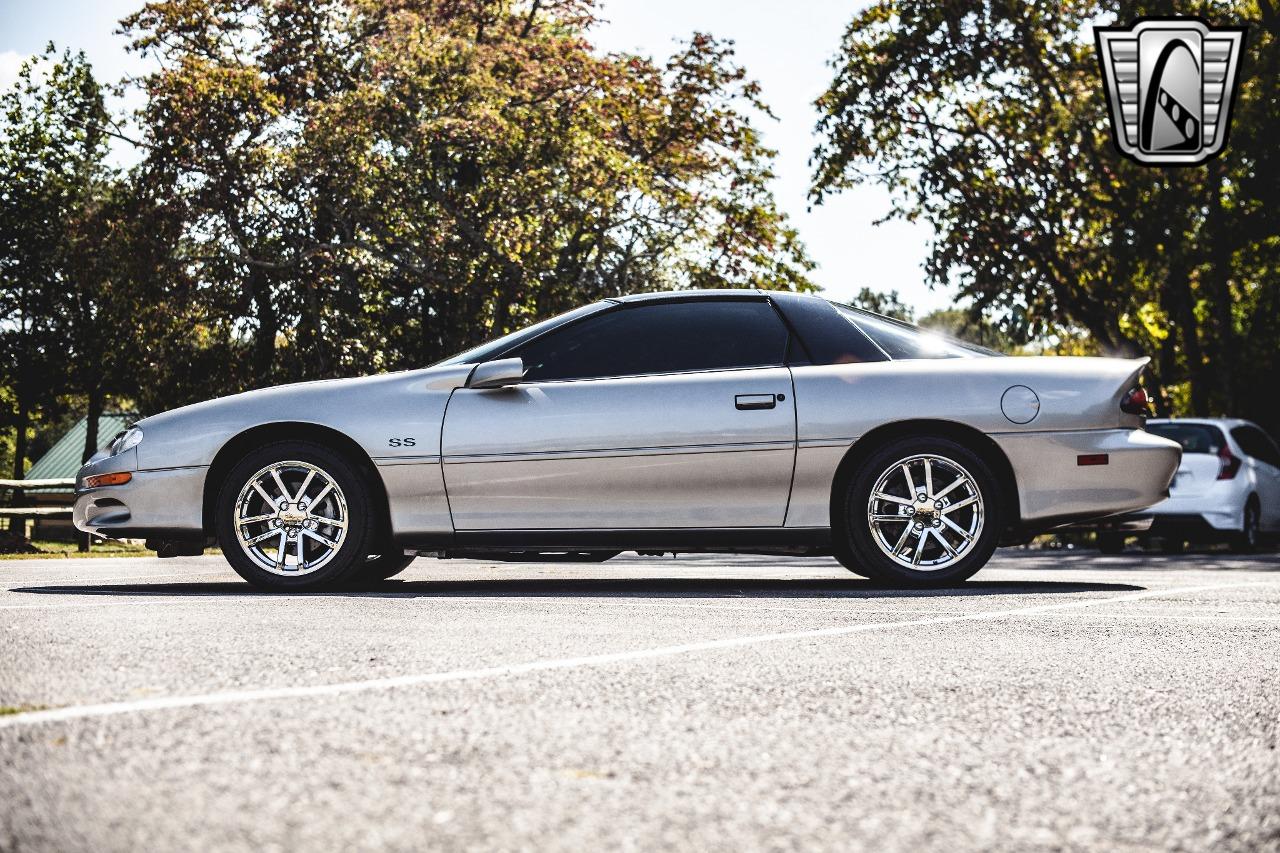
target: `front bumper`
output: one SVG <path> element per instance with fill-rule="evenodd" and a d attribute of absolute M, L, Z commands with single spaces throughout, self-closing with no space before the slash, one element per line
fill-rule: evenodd
<path fill-rule="evenodd" d="M 1163 500 L 1180 462 L 1182 449 L 1175 443 L 1137 429 L 1112 429 L 1106 430 L 1005 433 L 991 435 L 1009 459 L 1016 480 L 1022 525 L 1027 528 L 1048 528 L 1069 522 L 1079 522 L 1143 510 Z M 1080 465 L 1079 456 L 1107 455 L 1106 465 Z"/>
<path fill-rule="evenodd" d="M 114 457 L 109 457 L 86 464 L 77 475 L 75 500 L 72 513 L 73 523 L 79 530 L 110 538 L 161 538 L 185 540 L 203 539 L 203 493 L 207 466 L 136 471 L 136 455 L 129 451 Z M 84 489 L 84 480 L 90 476 L 129 470 L 133 476 L 127 484 Z"/>

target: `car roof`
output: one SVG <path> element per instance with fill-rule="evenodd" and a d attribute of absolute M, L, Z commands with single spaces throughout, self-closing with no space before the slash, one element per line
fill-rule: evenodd
<path fill-rule="evenodd" d="M 628 304 L 646 302 L 702 300 L 720 298 L 738 299 L 747 298 L 763 298 L 770 292 L 758 289 L 691 289 L 689 290 L 661 291 L 631 294 L 618 297 L 611 297 L 606 301 Z"/>

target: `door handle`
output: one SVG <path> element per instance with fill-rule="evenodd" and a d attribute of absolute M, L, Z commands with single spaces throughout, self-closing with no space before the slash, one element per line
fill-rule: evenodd
<path fill-rule="evenodd" d="M 737 409 L 744 410 L 774 409 L 776 405 L 776 399 L 774 394 L 741 394 L 735 396 L 735 404 Z"/>

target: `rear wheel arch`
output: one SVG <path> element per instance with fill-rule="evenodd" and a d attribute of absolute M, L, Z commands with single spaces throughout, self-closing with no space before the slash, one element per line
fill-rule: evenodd
<path fill-rule="evenodd" d="M 841 505 L 849 483 L 864 461 L 889 441 L 917 436 L 937 436 L 949 439 L 968 448 L 990 466 L 997 479 L 1003 502 L 1001 524 L 1007 530 L 1018 525 L 1021 518 L 1016 478 L 1009 460 L 996 442 L 977 429 L 957 422 L 924 419 L 889 423 L 879 426 L 862 436 L 849 448 L 837 469 L 832 485 L 829 503 L 830 518 L 833 531 L 843 524 Z"/>
<path fill-rule="evenodd" d="M 1243 505 L 1241 520 L 1242 526 L 1240 532 L 1231 535 L 1229 539 L 1232 550 L 1238 553 L 1248 553 L 1255 550 L 1262 536 L 1261 519 L 1261 502 L 1256 492 L 1251 492 Z M 1249 523 L 1252 518 L 1252 536 Z"/>
<path fill-rule="evenodd" d="M 375 510 L 379 513 L 380 523 L 388 528 L 382 533 L 389 537 L 390 511 L 385 487 L 369 455 L 357 442 L 338 430 L 310 422 L 275 422 L 249 428 L 228 440 L 217 453 L 206 474 L 203 495 L 202 517 L 205 536 L 216 536 L 216 504 L 222 485 L 237 463 L 252 451 L 266 444 L 281 441 L 307 441 L 324 446 L 337 453 L 354 466 L 366 481 Z"/>

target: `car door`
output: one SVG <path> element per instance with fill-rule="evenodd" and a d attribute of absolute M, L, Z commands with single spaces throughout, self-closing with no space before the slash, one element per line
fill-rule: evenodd
<path fill-rule="evenodd" d="M 624 304 L 527 344 L 515 353 L 526 362 L 525 381 L 504 389 L 457 389 L 448 403 L 442 435 L 443 471 L 456 530 L 554 530 L 779 527 L 784 523 L 795 452 L 795 414 L 790 371 L 784 366 L 789 334 L 770 304 L 763 299 L 685 300 Z"/>
<path fill-rule="evenodd" d="M 1254 469 L 1255 486 L 1259 500 L 1259 521 L 1262 528 L 1268 530 L 1280 529 L 1280 450 L 1269 436 L 1255 425 L 1244 425 L 1231 430 L 1232 436 L 1249 459 L 1249 463 Z"/>

